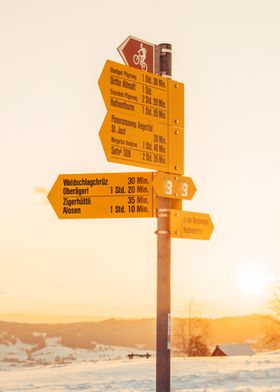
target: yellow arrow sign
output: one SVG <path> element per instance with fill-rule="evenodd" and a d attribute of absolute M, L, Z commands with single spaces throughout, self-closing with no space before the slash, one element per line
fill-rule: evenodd
<path fill-rule="evenodd" d="M 158 123 L 124 114 L 112 111 L 109 111 L 105 118 L 99 134 L 107 160 L 111 162 L 121 163 L 136 166 L 151 168 L 157 170 L 169 170 L 170 158 L 168 154 L 168 129 L 167 125 Z M 178 136 L 179 141 L 180 137 Z"/>
<path fill-rule="evenodd" d="M 107 60 L 99 80 L 99 84 L 106 106 L 109 111 L 106 116 L 101 129 L 100 136 L 106 156 L 109 161 L 136 166 L 165 171 L 172 173 L 183 174 L 184 168 L 184 85 L 175 81 L 166 79 L 137 69 Z"/>
<path fill-rule="evenodd" d="M 170 236 L 174 238 L 181 238 L 194 239 L 209 240 L 211 236 L 212 232 L 214 228 L 212 221 L 209 215 L 203 213 L 191 212 L 175 210 L 170 210 Z"/>
<path fill-rule="evenodd" d="M 111 61 L 107 60 L 104 67 L 98 83 L 107 109 L 114 109 L 119 111 L 148 119 L 155 119 L 163 123 L 167 124 L 168 89 L 167 88 L 168 81 L 160 76 L 146 72 Z"/>
<path fill-rule="evenodd" d="M 60 174 L 48 195 L 48 198 L 58 217 L 62 219 L 93 218 L 117 218 L 140 217 L 154 217 L 154 205 L 152 187 L 152 172 L 145 173 L 140 172 L 136 173 L 109 173 L 87 174 Z"/>
<path fill-rule="evenodd" d="M 153 188 L 158 196 L 170 198 L 191 200 L 196 192 L 196 188 L 191 178 L 189 177 L 179 176 L 161 172 L 158 172 L 154 174 Z"/>

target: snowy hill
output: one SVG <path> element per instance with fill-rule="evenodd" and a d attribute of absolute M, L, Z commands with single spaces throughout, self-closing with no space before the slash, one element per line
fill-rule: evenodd
<path fill-rule="evenodd" d="M 92 322 L 61 324 L 32 324 L 0 321 L 0 368 L 5 367 L 64 364 L 86 361 L 95 361 L 113 359 L 125 359 L 129 352 L 153 352 L 155 348 L 155 319 L 131 320 L 118 320 L 112 319 L 99 322 Z M 236 317 L 211 320 L 212 340 L 213 345 L 225 343 L 250 343 L 255 350 L 262 349 L 260 343 L 265 330 L 268 326 L 270 318 L 262 316 L 251 316 L 247 317 Z"/>
<path fill-rule="evenodd" d="M 136 352 L 145 355 L 146 351 L 138 349 L 114 346 L 108 346 L 92 342 L 92 349 L 73 348 L 62 346 L 60 337 L 53 337 L 51 338 L 45 338 L 45 343 L 44 347 L 39 348 L 35 345 L 23 343 L 19 340 L 13 343 L 0 344 L 0 371 L 15 367 L 35 366 L 42 365 L 47 366 L 49 365 L 68 364 L 76 362 L 83 362 L 88 361 L 92 362 L 101 361 L 125 359 L 130 352 Z"/>
<path fill-rule="evenodd" d="M 94 342 L 106 345 L 122 346 L 127 347 L 136 347 L 140 345 L 147 350 L 152 350 L 155 346 L 155 319 L 131 320 L 120 320 L 111 319 L 98 322 L 91 322 L 60 324 L 32 324 L 0 321 L 0 343 L 14 343 L 18 339 L 25 343 L 36 345 L 39 349 L 45 347 L 45 338 L 60 337 L 61 339 L 60 344 L 66 347 L 75 348 L 93 349 Z"/>
<path fill-rule="evenodd" d="M 20 339 L 24 343 L 35 344 L 39 347 L 44 347 L 44 337 L 61 337 L 61 344 L 67 347 L 92 349 L 92 342 L 96 342 L 100 344 L 129 347 L 136 347 L 141 344 L 145 350 L 155 350 L 155 341 L 156 323 L 155 319 L 124 319 L 118 320 L 114 319 L 110 319 L 97 322 L 62 323 L 56 324 L 37 324 L 0 321 L 0 344 L 8 342 L 15 343 L 16 339 Z M 259 315 L 250 315 L 252 316 L 230 317 L 209 320 L 213 344 L 254 342 L 270 328 L 272 322 L 270 317 Z M 176 324 L 176 318 L 172 320 L 172 325 Z M 253 348 L 258 350 L 258 346 Z"/>

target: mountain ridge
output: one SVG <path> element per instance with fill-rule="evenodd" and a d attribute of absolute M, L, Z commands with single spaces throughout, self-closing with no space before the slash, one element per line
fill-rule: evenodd
<path fill-rule="evenodd" d="M 61 345 L 67 347 L 88 349 L 92 349 L 92 342 L 112 346 L 135 347 L 141 347 L 148 350 L 155 350 L 156 342 L 156 322 L 155 318 L 132 319 L 118 319 L 112 318 L 100 321 L 89 321 L 51 324 L 45 323 L 24 323 L 18 322 L 0 321 L 0 344 L 13 344 L 18 340 L 24 343 L 31 344 L 37 347 L 43 347 L 45 338 L 60 338 Z M 261 350 L 265 349 L 264 341 L 263 337 L 271 327 L 272 321 L 271 317 L 266 315 L 250 315 L 246 316 L 240 316 L 226 317 L 215 319 L 206 319 L 210 326 L 211 334 L 211 345 L 230 343 L 242 343 L 249 342 L 255 350 Z M 176 324 L 178 318 L 172 318 L 172 327 Z"/>

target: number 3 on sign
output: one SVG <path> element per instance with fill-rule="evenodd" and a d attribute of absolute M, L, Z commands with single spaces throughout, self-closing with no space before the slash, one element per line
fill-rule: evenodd
<path fill-rule="evenodd" d="M 178 181 L 177 178 L 174 184 L 173 185 L 173 181 L 172 178 L 164 178 L 163 181 L 163 191 L 165 195 L 172 195 L 173 191 L 173 187 L 174 189 L 174 194 L 176 194 L 178 196 L 185 198 L 189 197 L 188 196 L 189 189 L 188 182 L 181 180 Z"/>
<path fill-rule="evenodd" d="M 186 182 L 182 182 L 184 181 L 180 182 L 181 188 L 181 196 L 183 197 L 187 197 L 188 195 L 188 183 Z"/>
<path fill-rule="evenodd" d="M 163 182 L 164 186 L 164 193 L 167 195 L 171 195 L 172 193 L 172 180 L 170 179 L 165 178 Z"/>

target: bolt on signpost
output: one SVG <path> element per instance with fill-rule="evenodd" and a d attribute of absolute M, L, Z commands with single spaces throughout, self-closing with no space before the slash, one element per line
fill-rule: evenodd
<path fill-rule="evenodd" d="M 214 227 L 209 214 L 182 211 L 182 200 L 191 200 L 197 190 L 191 178 L 183 176 L 184 172 L 184 85 L 171 79 L 171 60 L 172 50 L 170 44 L 155 45 L 134 37 L 129 36 L 118 49 L 127 66 L 107 60 L 99 80 L 99 85 L 107 110 L 108 110 L 99 133 L 107 161 L 155 170 L 155 172 L 75 174 L 60 174 L 47 196 L 58 217 L 62 219 L 93 218 L 124 218 L 157 217 L 157 331 L 156 354 L 156 392 L 170 392 L 171 313 L 170 292 L 170 278 L 171 262 L 170 258 L 171 238 L 210 239 Z"/>

